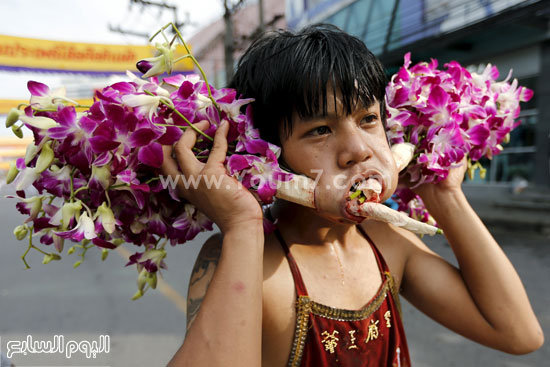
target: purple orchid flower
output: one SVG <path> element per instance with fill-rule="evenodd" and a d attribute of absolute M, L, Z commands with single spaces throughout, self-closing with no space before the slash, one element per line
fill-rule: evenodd
<path fill-rule="evenodd" d="M 481 74 L 468 71 L 455 61 L 445 64 L 446 71 L 437 69 L 437 60 L 411 65 L 411 54 L 406 53 L 403 66 L 392 78 L 386 89 L 386 98 L 388 114 L 387 133 L 391 143 L 410 142 L 416 146 L 416 158 L 405 171 L 414 186 L 429 182 L 438 182 L 446 178 L 450 169 L 457 166 L 467 155 L 472 162 L 484 157 L 490 158 L 502 150 L 501 143 L 505 140 L 508 133 L 518 124 L 519 102 L 527 100 L 532 97 L 532 91 L 517 86 L 517 81 L 508 82 L 511 74 L 502 82 L 497 82 L 498 69 L 489 64 Z M 416 217 L 426 219 L 422 201 L 411 200 L 401 200 L 400 209 Z"/>

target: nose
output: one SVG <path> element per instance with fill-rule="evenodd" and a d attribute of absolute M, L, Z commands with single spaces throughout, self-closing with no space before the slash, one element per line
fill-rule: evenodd
<path fill-rule="evenodd" d="M 355 164 L 368 160 L 373 154 L 372 149 L 368 143 L 368 140 L 364 131 L 354 126 L 350 126 L 344 134 L 342 134 L 339 143 L 340 148 L 338 158 L 338 163 L 340 167 L 345 168 L 352 166 Z"/>

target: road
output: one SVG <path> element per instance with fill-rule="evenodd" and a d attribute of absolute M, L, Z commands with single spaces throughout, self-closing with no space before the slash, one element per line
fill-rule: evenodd
<path fill-rule="evenodd" d="M 0 227 L 2 235 L 0 243 L 0 350 L 6 354 L 8 342 L 27 340 L 29 334 L 34 340 L 53 341 L 55 335 L 63 336 L 65 342 L 100 341 L 103 334 L 110 337 L 110 352 L 97 353 L 96 358 L 86 358 L 83 352 L 75 352 L 69 360 L 64 353 L 15 355 L 11 359 L 18 366 L 150 366 L 157 367 L 164 366 L 182 342 L 185 328 L 184 299 L 192 264 L 201 244 L 208 234 L 202 234 L 194 241 L 168 250 L 168 271 L 163 272 L 166 285 L 161 290 L 149 291 L 141 300 L 131 301 L 135 288 L 136 271 L 132 267 L 125 268 L 124 253 L 112 252 L 105 261 L 101 261 L 99 251 L 90 251 L 79 268 L 73 270 L 72 265 L 78 258 L 74 255 L 65 255 L 63 261 L 41 265 L 42 256 L 35 251 L 27 257 L 32 269 L 26 271 L 20 258 L 27 245 L 16 240 L 12 234 L 13 229 L 23 219 L 15 210 L 13 199 L 2 198 L 7 192 L 5 188 L 0 191 Z M 403 301 L 405 325 L 414 367 L 471 366 L 533 367 L 547 366 L 550 359 L 548 343 L 541 349 L 527 356 L 512 356 L 477 345 L 443 328 Z M 550 238 L 534 234 L 501 231 L 494 233 L 521 276 L 536 312 L 548 337 L 550 333 Z M 433 250 L 452 261 L 452 253 L 442 236 L 424 239 Z M 126 252 L 133 252 L 138 247 L 125 246 Z"/>

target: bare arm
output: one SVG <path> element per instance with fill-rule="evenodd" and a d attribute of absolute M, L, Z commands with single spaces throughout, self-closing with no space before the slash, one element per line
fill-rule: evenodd
<path fill-rule="evenodd" d="M 191 307 L 190 323 L 185 341 L 168 364 L 169 367 L 192 366 L 235 366 L 258 367 L 261 363 L 262 292 L 263 270 L 263 247 L 264 243 L 261 208 L 255 198 L 239 182 L 228 176 L 223 164 L 227 149 L 226 135 L 228 130 L 228 124 L 222 124 L 217 130 L 212 151 L 206 164 L 201 163 L 196 159 L 191 150 L 196 140 L 196 134 L 191 128 L 185 132 L 176 147 L 177 163 L 171 159 L 169 151 L 165 151 L 163 167 L 164 172 L 174 177 L 180 173 L 178 167 L 187 176 L 205 177 L 196 188 L 178 187 L 180 194 L 191 202 L 217 224 L 223 234 L 219 262 L 214 270 L 205 269 L 207 273 L 213 271 L 210 283 L 204 286 L 205 295 L 197 311 Z M 217 178 L 220 183 L 219 187 L 211 187 L 205 183 L 212 177 Z M 198 282 L 191 287 L 190 292 L 201 289 Z M 207 123 L 199 123 L 198 127 L 203 129 L 207 127 Z M 199 302 L 196 298 L 193 307 Z"/>
<path fill-rule="evenodd" d="M 263 247 L 256 244 L 263 242 L 263 231 L 260 223 L 258 230 L 248 226 L 246 231 L 226 233 L 222 243 L 206 244 L 206 253 L 198 259 L 191 281 L 188 300 L 189 308 L 187 336 L 185 341 L 168 365 L 174 366 L 261 366 L 262 284 L 262 267 Z M 211 246 L 218 246 L 221 251 L 218 266 L 213 263 L 216 249 Z"/>
<path fill-rule="evenodd" d="M 215 234 L 206 241 L 198 255 L 193 268 L 189 281 L 187 299 L 187 331 L 189 331 L 191 325 L 195 319 L 213 276 L 218 265 L 221 254 L 222 238 L 221 234 Z"/>
<path fill-rule="evenodd" d="M 459 264 L 459 269 L 452 266 L 431 251 L 416 236 L 406 235 L 412 246 L 405 267 L 403 289 L 403 295 L 423 312 L 453 330 L 477 342 L 509 353 L 518 354 L 528 353 L 537 349 L 543 344 L 544 339 L 541 327 L 533 311 L 522 283 L 512 264 L 471 207 L 460 188 L 463 173 L 459 172 L 446 183 L 439 187 L 435 185 L 426 185 L 419 191 L 429 210 L 445 233 Z"/>

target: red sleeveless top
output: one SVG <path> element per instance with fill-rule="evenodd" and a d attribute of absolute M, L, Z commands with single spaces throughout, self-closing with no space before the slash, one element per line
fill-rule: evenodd
<path fill-rule="evenodd" d="M 279 231 L 274 231 L 286 254 L 294 280 L 297 294 L 297 312 L 295 334 L 288 366 L 293 367 L 301 366 L 306 367 L 338 366 L 347 367 L 409 367 L 411 364 L 401 316 L 399 296 L 389 269 L 382 256 L 363 229 L 357 226 L 371 245 L 381 273 L 383 281 L 377 293 L 362 310 L 349 310 L 339 309 L 317 303 L 310 299 L 295 260 Z"/>

